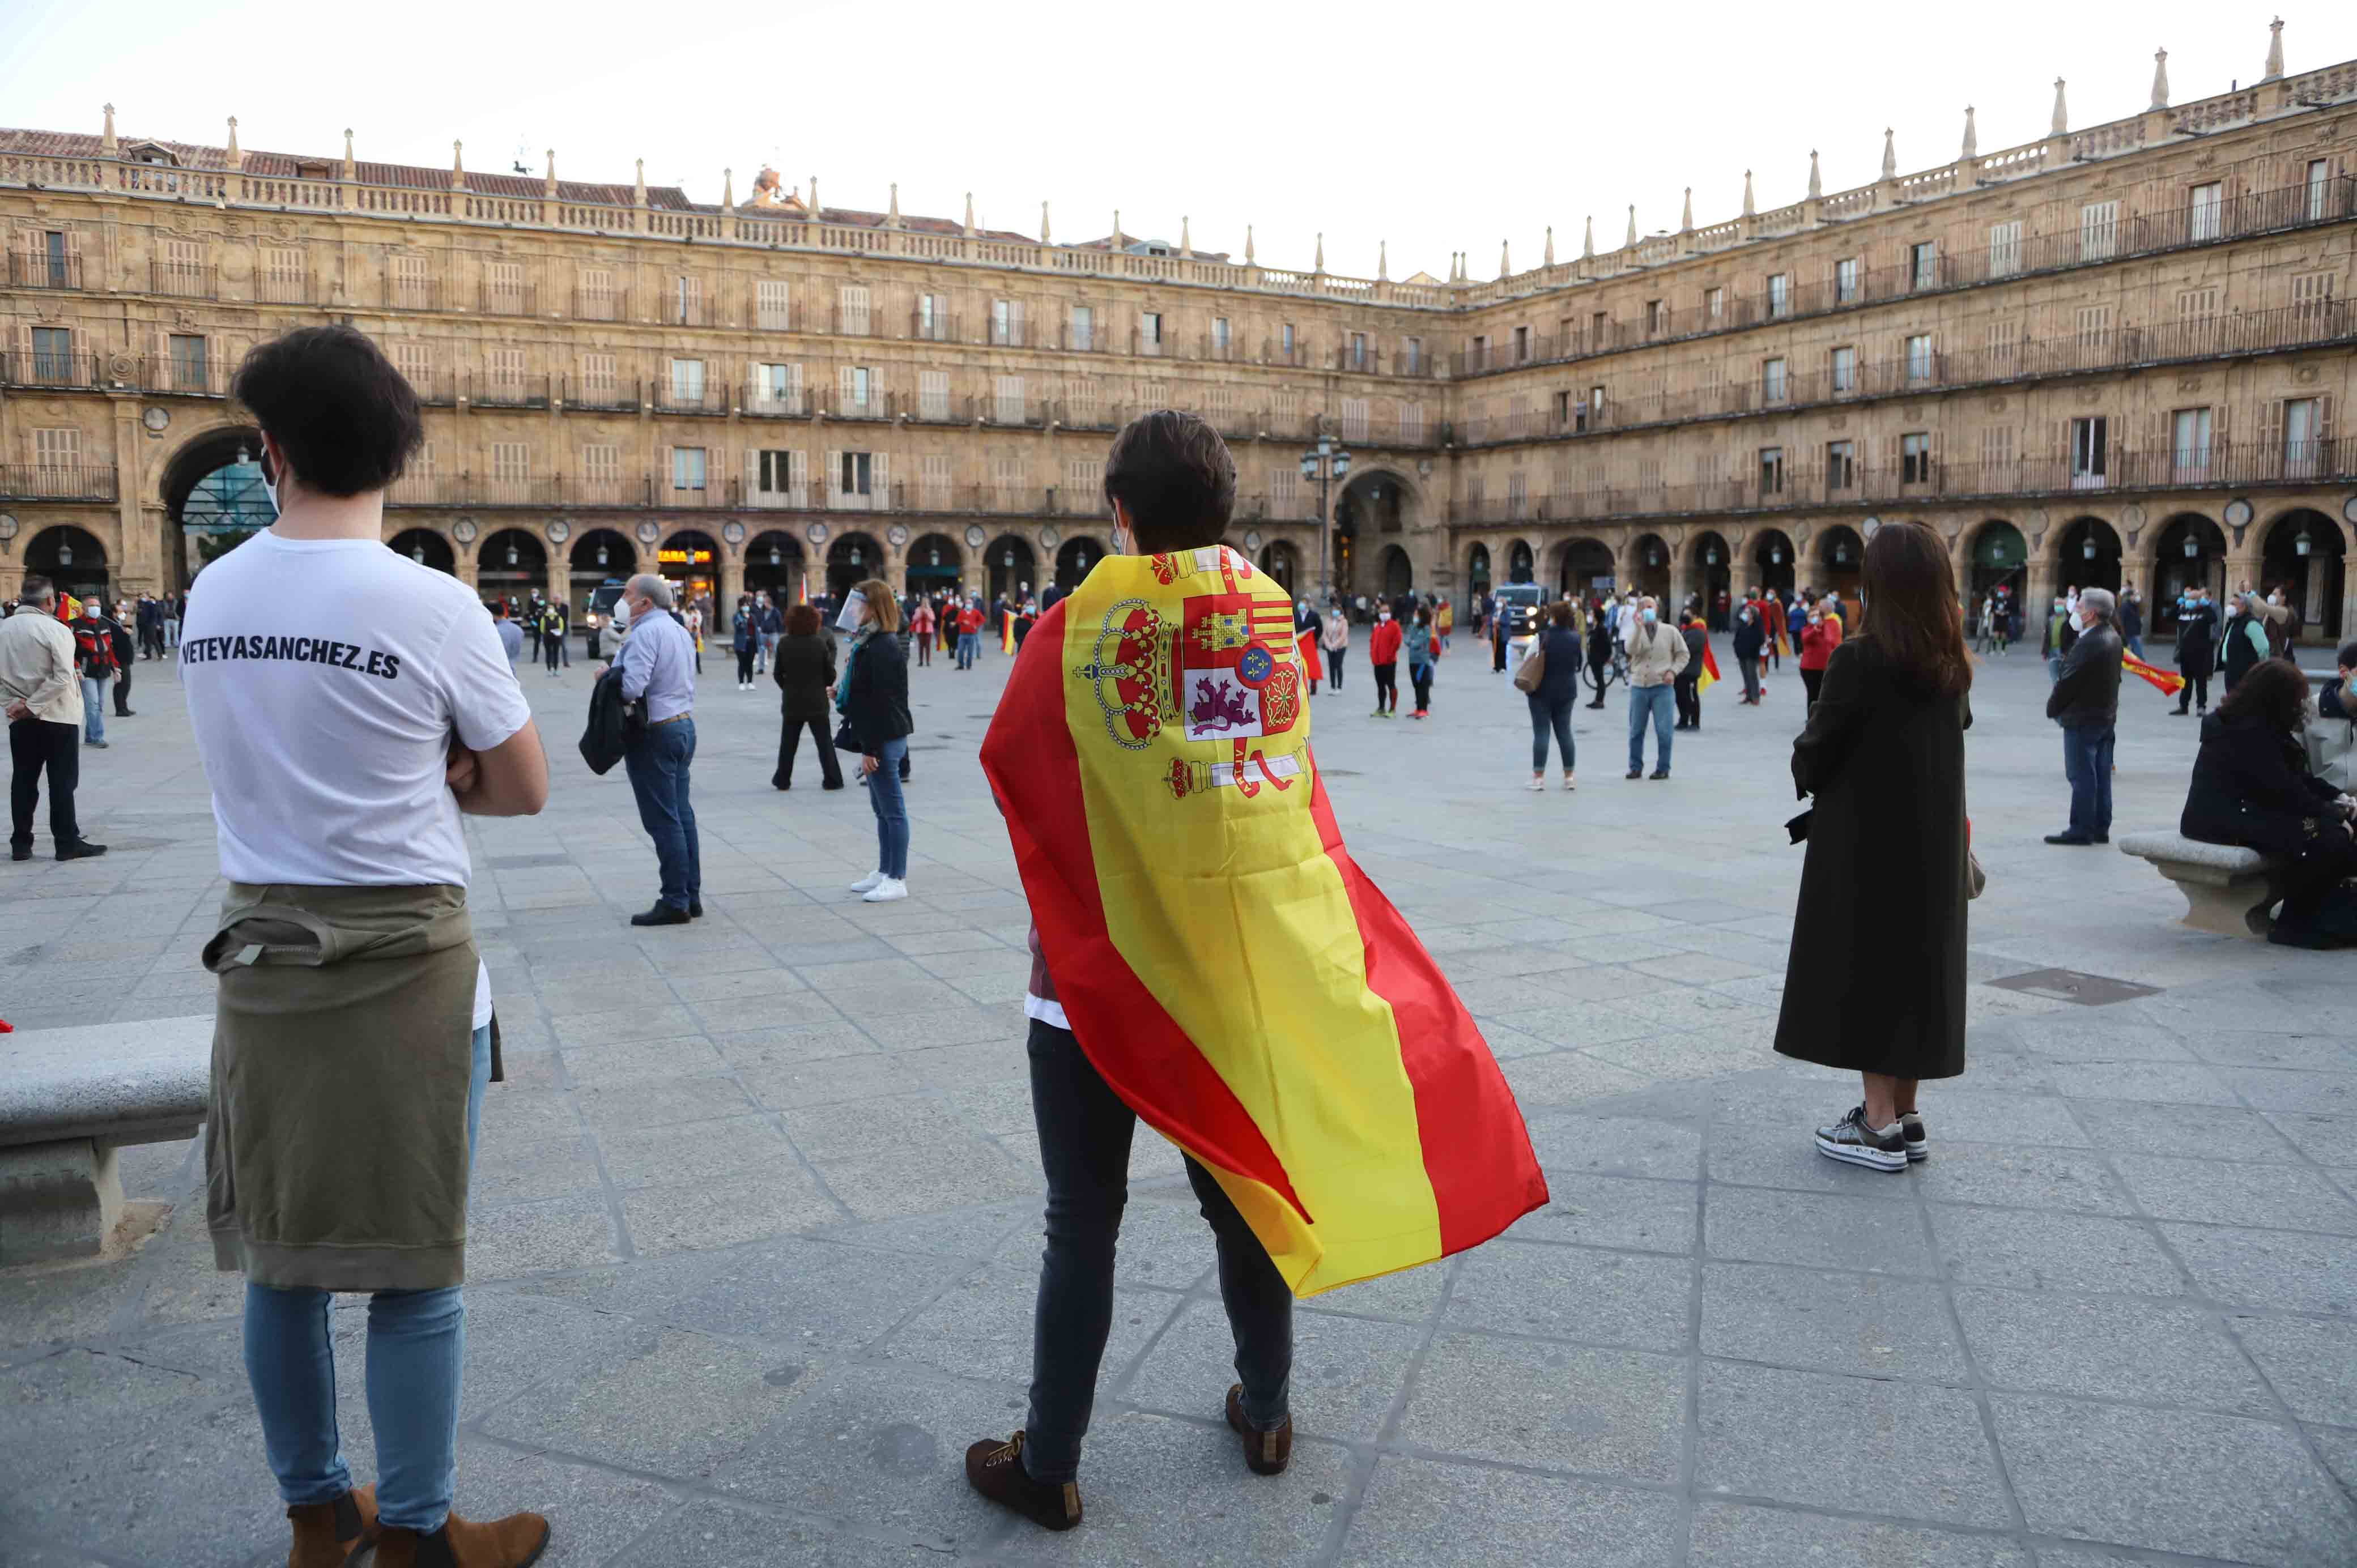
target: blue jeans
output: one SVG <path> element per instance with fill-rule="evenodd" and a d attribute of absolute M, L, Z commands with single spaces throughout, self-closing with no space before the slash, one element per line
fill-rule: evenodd
<path fill-rule="evenodd" d="M 2146 656 L 2143 648 L 2141 635 L 2128 637 L 2124 640 L 2129 652 L 2139 660 L 2144 660 Z"/>
<path fill-rule="evenodd" d="M 382 1522 L 428 1533 L 441 1527 L 451 1504 L 464 1344 L 464 1308 L 460 1287 L 376 1293 L 370 1298 L 365 1393 L 376 1449 Z M 285 1504 L 328 1503 L 353 1487 L 338 1430 L 328 1291 L 248 1284 L 243 1318 L 244 1361 L 264 1436 L 266 1455 Z M 490 1028 L 475 1028 L 467 1113 L 469 1157 L 479 1143 L 480 1103 L 490 1069 Z"/>
<path fill-rule="evenodd" d="M 2093 838 L 2108 836 L 2113 812 L 2112 787 L 2115 734 L 2113 725 L 2066 726 L 2062 729 L 2066 776 L 2072 788 L 2069 831 L 2073 834 Z"/>
<path fill-rule="evenodd" d="M 1550 728 L 1555 739 L 1564 771 L 1568 774 L 1575 770 L 1575 749 L 1571 729 L 1571 717 L 1575 698 L 1569 695 L 1552 703 L 1536 693 L 1529 693 L 1527 699 L 1534 734 L 1533 769 L 1534 773 L 1544 772 L 1546 763 Z"/>
<path fill-rule="evenodd" d="M 107 682 L 99 678 L 81 676 L 81 681 L 84 709 L 84 737 L 86 741 L 102 741 L 104 737 L 104 716 Z"/>
<path fill-rule="evenodd" d="M 1629 769 L 1633 772 L 1642 769 L 1644 731 L 1649 715 L 1655 734 L 1658 769 L 1666 772 L 1671 765 L 1674 740 L 1674 691 L 1671 683 L 1644 687 L 1631 686 L 1629 694 Z"/>
<path fill-rule="evenodd" d="M 878 869 L 885 876 L 906 880 L 910 833 L 899 769 L 907 756 L 908 740 L 904 737 L 877 745 L 871 753 L 878 766 L 868 777 L 868 796 L 877 819 L 879 851 Z"/>
<path fill-rule="evenodd" d="M 1033 1479 L 1057 1485 L 1074 1479 L 1092 1410 L 1094 1387 L 1113 1320 L 1116 1240 L 1125 1204 L 1135 1113 L 1108 1087 L 1071 1033 L 1035 1019 L 1028 1041 L 1032 1097 L 1048 1193 L 1042 1266 L 1035 1309 L 1034 1360 L 1023 1462 Z M 1215 1179 L 1190 1157 L 1185 1164 L 1200 1211 L 1215 1234 L 1221 1294 L 1233 1336 L 1246 1420 L 1260 1430 L 1274 1430 L 1286 1420 L 1293 1348 L 1292 1294 L 1266 1251 Z"/>
<path fill-rule="evenodd" d="M 650 727 L 626 752 L 625 765 L 636 799 L 641 822 L 652 840 L 659 857 L 662 903 L 683 910 L 701 898 L 700 850 L 696 822 L 690 798 L 690 768 L 697 743 L 693 717 L 683 717 Z"/>
<path fill-rule="evenodd" d="M 962 633 L 958 635 L 957 649 L 957 660 L 959 669 L 970 669 L 979 655 L 980 637 L 978 633 Z"/>

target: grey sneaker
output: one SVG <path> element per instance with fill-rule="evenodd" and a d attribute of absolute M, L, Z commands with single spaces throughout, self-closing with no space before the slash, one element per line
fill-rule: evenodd
<path fill-rule="evenodd" d="M 1924 1122 L 1920 1113 L 1907 1112 L 1900 1117 L 1900 1131 L 1908 1159 L 1910 1164 L 1928 1161 L 1928 1141 Z"/>
<path fill-rule="evenodd" d="M 1880 1133 L 1867 1126 L 1865 1110 L 1861 1104 L 1835 1124 L 1818 1129 L 1815 1137 L 1817 1151 L 1827 1157 L 1886 1172 L 1904 1172 L 1909 1163 L 1905 1142 L 1898 1124 Z"/>

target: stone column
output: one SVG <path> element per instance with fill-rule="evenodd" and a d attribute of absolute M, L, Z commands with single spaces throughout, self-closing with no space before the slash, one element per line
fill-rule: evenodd
<path fill-rule="evenodd" d="M 720 535 L 720 528 L 716 526 L 710 532 L 716 542 L 715 580 L 715 620 L 724 628 L 733 615 L 737 600 L 742 590 L 743 577 L 742 546 L 731 546 Z"/>
<path fill-rule="evenodd" d="M 160 536 L 146 528 L 141 499 L 151 491 L 147 479 L 149 446 L 160 445 L 149 440 L 140 422 L 140 400 L 126 397 L 112 399 L 117 472 L 118 547 L 110 559 L 110 592 L 118 599 L 162 590 L 159 554 Z"/>
<path fill-rule="evenodd" d="M 480 537 L 472 544 L 460 544 L 449 533 L 447 527 L 442 530 L 445 539 L 451 544 L 454 554 L 454 575 L 470 588 L 479 591 L 479 562 L 475 549 L 480 542 Z"/>
<path fill-rule="evenodd" d="M 571 574 L 565 547 L 551 543 L 549 550 L 545 591 L 551 601 L 566 607 L 569 614 L 572 609 L 570 588 Z"/>

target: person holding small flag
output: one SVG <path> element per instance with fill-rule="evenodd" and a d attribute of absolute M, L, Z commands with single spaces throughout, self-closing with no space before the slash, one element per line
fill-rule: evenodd
<path fill-rule="evenodd" d="M 1687 662 L 1676 678 L 1675 690 L 1679 719 L 1674 728 L 1698 732 L 1701 719 L 1700 693 L 1717 677 L 1715 661 L 1710 653 L 1706 624 L 1698 607 L 1691 609 L 1681 630 L 1688 651 Z"/>

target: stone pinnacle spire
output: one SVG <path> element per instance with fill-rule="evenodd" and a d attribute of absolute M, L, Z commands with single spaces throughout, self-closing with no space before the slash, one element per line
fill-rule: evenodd
<path fill-rule="evenodd" d="M 1753 183 L 1753 171 L 1746 169 L 1744 178 L 1744 190 L 1742 203 L 1741 215 L 1747 219 L 1756 215 Z"/>
<path fill-rule="evenodd" d="M 897 182 L 890 182 L 889 188 L 888 207 L 887 218 L 887 226 L 893 228 L 901 227 L 901 217 L 898 197 L 898 188 Z"/>
<path fill-rule="evenodd" d="M 2285 23 L 2279 16 L 2271 21 L 2270 27 L 2271 38 L 2263 81 L 2276 81 L 2285 74 L 2285 61 L 2282 35 Z"/>
<path fill-rule="evenodd" d="M 1183 257 L 1192 257 L 1190 226 L 1189 216 L 1182 214 L 1181 236 L 1179 245 L 1179 254 Z"/>
<path fill-rule="evenodd" d="M 1546 226 L 1543 258 L 1543 264 L 1551 268 L 1555 263 L 1555 248 L 1552 232 L 1552 226 Z"/>
<path fill-rule="evenodd" d="M 1592 214 L 1586 216 L 1582 255 L 1583 259 L 1592 259 L 1595 253 Z"/>
<path fill-rule="evenodd" d="M 1313 273 L 1322 274 L 1325 270 L 1321 231 L 1317 235 Z"/>
<path fill-rule="evenodd" d="M 559 187 L 553 148 L 546 151 L 546 170 L 544 179 L 544 193 L 547 198 L 554 199 L 558 196 Z"/>
<path fill-rule="evenodd" d="M 1388 281 L 1387 260 L 1387 241 L 1379 240 L 1378 281 Z"/>
<path fill-rule="evenodd" d="M 1812 199 L 1821 198 L 1822 194 L 1822 182 L 1818 150 L 1812 148 L 1810 170 L 1806 195 Z"/>
<path fill-rule="evenodd" d="M 462 142 L 453 139 L 454 156 L 451 187 L 455 190 L 466 190 L 466 185 L 462 154 Z"/>
<path fill-rule="evenodd" d="M 2065 79 L 2059 77 L 2054 81 L 2055 96 L 2050 128 L 2050 136 L 2061 136 L 2066 134 L 2068 129 L 2068 116 L 2065 91 Z"/>
<path fill-rule="evenodd" d="M 1501 279 L 1511 275 L 1510 244 L 1507 240 L 1501 239 L 1500 274 Z"/>
<path fill-rule="evenodd" d="M 1629 206 L 1629 214 L 1624 248 L 1633 251 L 1638 243 L 1638 234 L 1636 220 L 1636 209 L 1633 203 Z"/>
<path fill-rule="evenodd" d="M 104 156 L 113 156 L 120 149 L 114 122 L 114 106 L 111 102 L 103 105 L 103 124 L 101 150 Z"/>
<path fill-rule="evenodd" d="M 238 122 L 236 116 L 230 116 L 227 121 L 228 134 L 225 150 L 225 162 L 228 167 L 234 169 L 241 168 L 243 159 L 243 155 L 239 145 L 237 134 Z"/>
<path fill-rule="evenodd" d="M 1965 111 L 1965 121 L 1960 157 L 1965 161 L 1977 157 L 1977 144 L 1975 113 L 1973 106 L 1968 105 Z"/>
<path fill-rule="evenodd" d="M 1051 238 L 1049 214 L 1049 202 L 1044 199 L 1041 204 L 1040 243 L 1046 245 L 1052 243 Z"/>
<path fill-rule="evenodd" d="M 1692 187 L 1684 188 L 1684 204 L 1682 211 L 1681 232 L 1691 233 L 1694 228 L 1692 199 Z"/>
<path fill-rule="evenodd" d="M 724 167 L 724 191 L 722 208 L 726 210 L 734 208 L 733 190 L 733 168 Z"/>
<path fill-rule="evenodd" d="M 1248 222 L 1245 250 L 1245 262 L 1248 266 L 1256 264 L 1253 226 Z"/>
<path fill-rule="evenodd" d="M 1897 164 L 1895 150 L 1895 132 L 1887 126 L 1885 146 L 1882 154 L 1881 169 L 1881 177 L 1887 180 L 1896 178 Z"/>
<path fill-rule="evenodd" d="M 975 230 L 973 196 L 970 191 L 965 193 L 964 210 L 963 231 L 965 236 L 972 237 Z"/>
<path fill-rule="evenodd" d="M 2147 107 L 2151 110 L 2163 110 L 2169 107 L 2169 89 L 2166 65 L 2168 52 L 2165 48 L 2157 50 L 2155 57 L 2156 67 L 2153 80 L 2151 102 Z"/>

